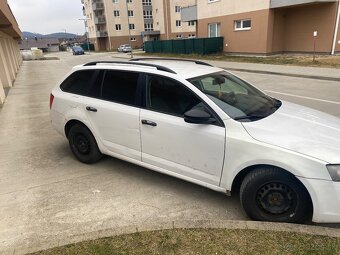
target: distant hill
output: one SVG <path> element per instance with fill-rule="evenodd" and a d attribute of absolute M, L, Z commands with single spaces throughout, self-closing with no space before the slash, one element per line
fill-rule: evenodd
<path fill-rule="evenodd" d="M 38 38 L 49 39 L 55 38 L 57 39 L 61 39 L 65 38 L 70 39 L 77 37 L 77 35 L 75 34 L 70 33 L 66 33 L 66 34 L 62 32 L 48 34 L 46 35 L 24 31 L 23 33 L 22 31 L 23 37 L 24 38 L 28 38 L 28 39 L 36 37 Z"/>

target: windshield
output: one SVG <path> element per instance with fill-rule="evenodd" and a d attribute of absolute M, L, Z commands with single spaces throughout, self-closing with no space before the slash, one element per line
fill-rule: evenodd
<path fill-rule="evenodd" d="M 81 50 L 83 49 L 79 46 L 74 46 L 73 49 L 76 50 Z"/>
<path fill-rule="evenodd" d="M 281 106 L 281 102 L 263 93 L 246 82 L 227 72 L 220 72 L 194 78 L 187 80 L 190 82 L 204 93 L 218 106 L 234 120 L 243 121 L 252 121 L 264 118 L 272 114 Z"/>

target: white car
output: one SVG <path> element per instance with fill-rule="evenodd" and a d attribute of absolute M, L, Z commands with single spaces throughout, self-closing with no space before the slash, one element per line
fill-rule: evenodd
<path fill-rule="evenodd" d="M 239 193 L 242 206 L 251 219 L 258 220 L 280 222 L 303 222 L 311 216 L 314 222 L 340 222 L 340 119 L 315 110 L 272 98 L 236 76 L 222 69 L 197 61 L 191 61 L 164 59 L 140 59 L 133 62 L 94 62 L 74 67 L 64 81 L 53 89 L 50 100 L 50 114 L 53 126 L 57 131 L 68 139 L 71 150 L 77 159 L 85 163 L 93 163 L 101 159 L 103 154 L 122 159 L 153 170 L 183 179 L 225 194 Z"/>
<path fill-rule="evenodd" d="M 124 45 L 120 45 L 117 50 L 119 51 L 117 52 L 122 52 L 127 53 L 132 51 L 132 49 L 130 45 L 128 44 L 122 44 Z"/>

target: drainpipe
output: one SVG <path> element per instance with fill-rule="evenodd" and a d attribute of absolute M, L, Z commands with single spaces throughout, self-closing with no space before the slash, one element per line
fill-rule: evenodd
<path fill-rule="evenodd" d="M 337 36 L 339 28 L 340 14 L 340 0 L 338 2 L 337 15 L 335 27 L 333 42 L 331 55 L 334 55 L 335 54 L 335 50 L 337 42 Z"/>
<path fill-rule="evenodd" d="M 111 52 L 112 48 L 110 33 L 110 27 L 108 26 L 108 22 L 109 18 L 108 20 L 107 10 L 107 6 L 105 0 L 103 1 L 104 5 L 105 18 L 106 24 L 105 24 L 107 29 L 108 35 L 109 45 L 109 49 Z"/>

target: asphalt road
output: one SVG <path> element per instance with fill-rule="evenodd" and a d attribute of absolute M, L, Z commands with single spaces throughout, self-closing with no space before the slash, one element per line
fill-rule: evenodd
<path fill-rule="evenodd" d="M 94 165 L 85 165 L 76 161 L 69 150 L 67 141 L 55 132 L 50 126 L 48 102 L 51 89 L 74 65 L 97 59 L 113 59 L 105 54 L 93 54 L 85 56 L 73 56 L 67 53 L 61 53 L 58 60 L 24 62 L 14 86 L 11 90 L 4 106 L 0 113 L 0 254 L 10 254 L 15 247 L 18 254 L 32 248 L 33 243 L 53 241 L 77 234 L 82 234 L 103 229 L 163 221 L 220 219 L 225 220 L 248 220 L 240 206 L 237 198 L 227 197 L 219 193 L 112 158 L 107 158 Z M 340 116 L 340 82 L 335 82 L 270 75 L 243 73 L 236 73 L 275 97 L 297 103 Z M 340 228 L 339 223 L 327 226 Z"/>

